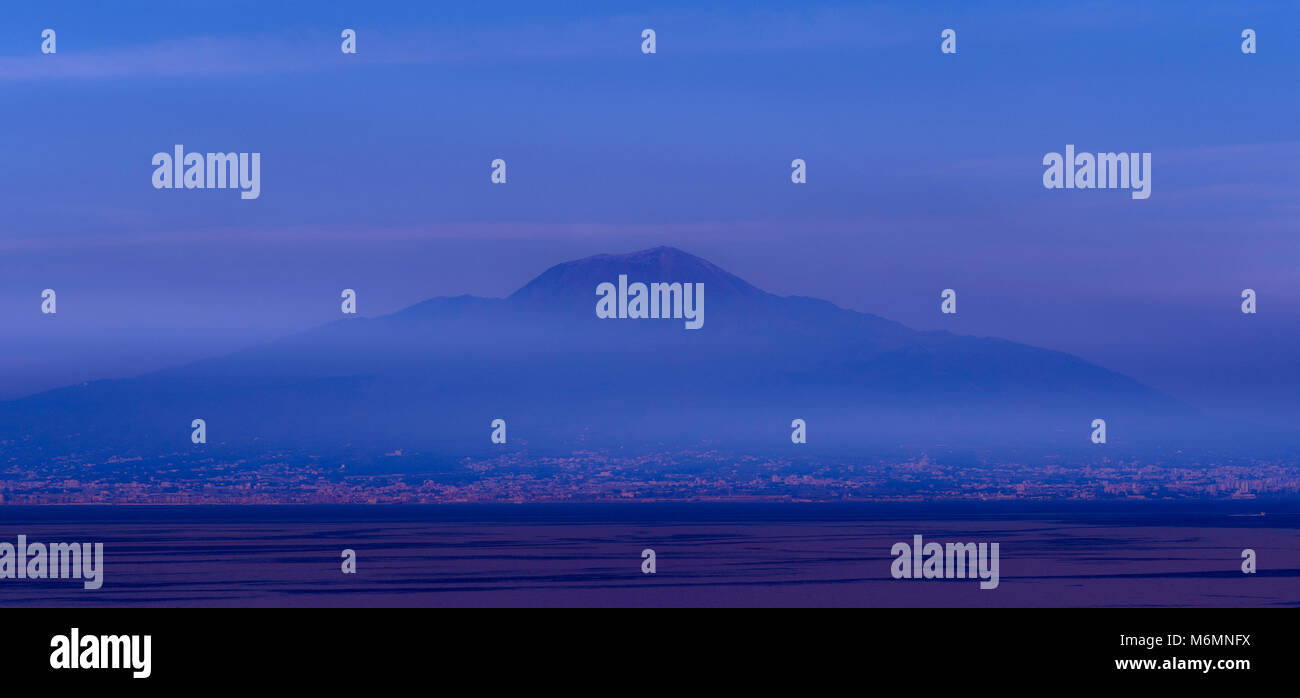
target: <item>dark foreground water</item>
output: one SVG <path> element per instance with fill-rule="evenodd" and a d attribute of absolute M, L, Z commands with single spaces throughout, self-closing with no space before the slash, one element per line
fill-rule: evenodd
<path fill-rule="evenodd" d="M 104 582 L 101 590 L 84 590 L 80 581 L 0 579 L 0 606 L 156 605 L 183 606 L 1300 606 L 1300 502 L 1245 502 L 1070 504 L 980 503 L 946 504 L 659 504 L 229 507 L 0 507 L 0 541 L 15 544 L 20 533 L 33 542 L 104 542 Z M 1000 585 L 983 591 L 976 580 L 895 580 L 890 576 L 891 547 L 918 534 L 934 542 L 999 542 Z M 1246 547 L 1257 551 L 1258 573 L 1242 574 L 1241 553 Z M 342 550 L 356 550 L 357 574 L 341 573 Z M 657 574 L 641 573 L 644 548 L 656 550 Z"/>

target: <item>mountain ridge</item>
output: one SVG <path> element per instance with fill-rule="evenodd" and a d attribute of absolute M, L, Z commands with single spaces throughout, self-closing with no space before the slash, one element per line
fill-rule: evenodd
<path fill-rule="evenodd" d="M 70 420 L 81 428 L 81 441 L 145 445 L 149 436 L 175 429 L 183 437 L 190 420 L 208 415 L 216 433 L 303 446 L 331 443 L 402 443 L 449 452 L 482 450 L 488 420 L 509 417 L 520 443 L 565 445 L 579 433 L 610 445 L 696 443 L 789 450 L 789 420 L 812 417 L 819 426 L 819 443 L 849 450 L 856 444 L 925 443 L 927 439 L 985 445 L 1001 443 L 1085 444 L 1093 417 L 1115 418 L 1118 443 L 1157 429 L 1129 430 L 1137 422 L 1170 426 L 1194 416 L 1188 407 L 1134 380 L 1069 354 L 1000 339 L 918 330 L 875 315 L 842 308 L 819 298 L 773 295 L 697 256 L 663 246 L 620 255 L 602 254 L 553 265 L 503 299 L 461 295 L 430 298 L 377 318 L 346 318 L 223 356 L 170 367 L 134 378 L 57 389 L 6 403 L 0 437 L 74 442 L 49 428 Z M 685 330 L 680 320 L 596 318 L 596 284 L 617 281 L 619 273 L 641 282 L 704 283 L 706 323 L 700 330 Z"/>

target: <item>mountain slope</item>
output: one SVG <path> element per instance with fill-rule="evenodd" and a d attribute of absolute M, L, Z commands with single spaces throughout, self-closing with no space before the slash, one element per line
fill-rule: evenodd
<path fill-rule="evenodd" d="M 368 449 L 416 449 L 453 456 L 487 451 L 490 420 L 507 419 L 510 448 L 681 447 L 705 444 L 751 451 L 789 453 L 791 419 L 808 420 L 810 440 L 803 452 L 828 450 L 845 453 L 928 447 L 1023 448 L 1042 453 L 1088 448 L 1091 419 L 1107 418 L 1113 446 L 1176 446 L 1197 418 L 1185 407 L 1137 382 L 1075 357 L 1002 340 L 917 331 L 876 316 L 844 310 L 822 300 L 771 295 L 698 257 L 665 247 L 622 255 L 601 255 L 553 266 L 506 299 L 435 298 L 378 319 L 348 318 L 262 346 L 128 380 L 101 381 L 35 395 L 0 407 L 0 439 L 16 441 L 44 458 L 84 450 L 185 450 L 193 417 L 207 420 L 210 443 L 242 448 L 306 448 L 326 452 L 345 444 Z M 685 329 L 683 319 L 601 319 L 595 316 L 598 283 L 617 283 L 620 273 L 630 281 L 703 284 L 705 324 L 698 330 Z"/>

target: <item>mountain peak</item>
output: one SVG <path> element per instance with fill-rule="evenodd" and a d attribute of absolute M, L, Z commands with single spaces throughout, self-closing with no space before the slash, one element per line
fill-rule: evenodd
<path fill-rule="evenodd" d="M 671 266 L 684 264 L 691 265 L 698 265 L 716 270 L 723 271 L 706 260 L 675 247 L 661 246 L 620 254 L 607 253 L 594 255 L 571 262 L 568 264 L 583 264 L 610 261 L 634 265 L 654 264 Z"/>
<path fill-rule="evenodd" d="M 747 282 L 704 259 L 674 247 L 661 246 L 622 254 L 600 254 L 555 265 L 548 269 L 509 297 L 512 302 L 547 302 L 578 297 L 594 302 L 596 286 L 603 282 L 617 282 L 619 275 L 627 274 L 629 282 L 678 282 L 705 283 L 712 298 L 741 297 L 760 297 L 768 295 Z"/>

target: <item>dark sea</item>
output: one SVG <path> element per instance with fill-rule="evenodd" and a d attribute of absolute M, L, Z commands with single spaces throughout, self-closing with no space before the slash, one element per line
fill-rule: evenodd
<path fill-rule="evenodd" d="M 1207 606 L 1259 607 L 1300 605 L 1300 502 L 1247 500 L 1224 502 L 825 504 L 688 503 L 281 506 L 0 506 L 0 543 L 15 544 L 21 533 L 31 542 L 103 542 L 103 587 L 85 590 L 80 580 L 0 579 L 0 606 L 172 606 L 371 607 L 549 606 L 1076 607 Z M 999 543 L 1000 580 L 996 589 L 981 589 L 978 579 L 893 579 L 891 548 L 920 534 L 927 543 Z M 342 573 L 342 550 L 355 550 L 356 574 Z M 1244 549 L 1256 551 L 1257 573 L 1242 573 Z M 644 549 L 655 550 L 655 574 L 642 573 Z"/>

